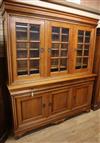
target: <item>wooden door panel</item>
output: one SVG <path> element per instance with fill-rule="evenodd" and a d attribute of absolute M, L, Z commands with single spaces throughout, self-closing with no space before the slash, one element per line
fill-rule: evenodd
<path fill-rule="evenodd" d="M 67 111 L 68 110 L 69 112 L 70 108 L 71 98 L 71 94 L 70 90 L 60 90 L 56 92 L 53 92 L 52 95 L 52 99 L 51 100 L 52 104 L 51 109 L 51 114 L 59 113 L 63 111 Z"/>
<path fill-rule="evenodd" d="M 92 85 L 82 85 L 84 86 L 79 86 L 74 88 L 73 93 L 73 107 L 71 108 L 78 108 L 83 106 L 90 105 L 91 101 L 92 93 Z"/>
<path fill-rule="evenodd" d="M 38 97 L 36 98 L 35 98 L 27 100 L 22 101 L 21 103 L 22 107 L 21 105 L 22 111 L 22 116 L 23 120 L 30 119 L 28 118 L 33 118 L 34 117 L 35 118 L 42 115 L 43 114 L 42 111 L 42 97 Z"/>
<path fill-rule="evenodd" d="M 38 123 L 38 121 L 44 118 L 46 113 L 46 109 L 45 106 L 46 108 L 45 94 L 39 94 L 41 95 L 36 95 L 33 97 L 30 96 L 26 97 L 27 96 L 23 97 L 23 96 L 19 98 L 16 99 L 16 104 L 17 110 L 16 108 L 18 116 L 18 118 L 17 116 L 18 124 L 20 124 L 28 122 L 33 122 L 35 119 Z"/>

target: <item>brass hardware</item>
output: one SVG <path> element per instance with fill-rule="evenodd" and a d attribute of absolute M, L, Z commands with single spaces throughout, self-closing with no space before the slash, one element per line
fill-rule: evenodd
<path fill-rule="evenodd" d="M 48 48 L 48 53 L 51 54 L 51 48 Z"/>

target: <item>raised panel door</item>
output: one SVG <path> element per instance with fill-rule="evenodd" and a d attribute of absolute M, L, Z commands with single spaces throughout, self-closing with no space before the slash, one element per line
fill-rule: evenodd
<path fill-rule="evenodd" d="M 93 85 L 92 84 L 88 85 L 89 84 L 85 85 L 80 85 L 76 87 L 75 86 L 73 90 L 72 101 L 72 108 L 75 109 L 80 108 L 84 106 L 90 106 L 91 102 L 92 94 L 92 89 Z"/>
<path fill-rule="evenodd" d="M 71 89 L 58 89 L 58 91 L 56 91 L 52 92 L 52 94 L 49 103 L 50 101 L 49 105 L 50 103 L 50 113 L 51 115 L 62 114 L 62 112 L 65 113 L 63 112 L 67 112 L 71 110 L 71 99 L 72 95 L 71 97 L 72 91 Z"/>
<path fill-rule="evenodd" d="M 48 95 L 44 94 L 34 94 L 34 98 L 33 96 L 32 98 L 30 94 L 26 94 L 28 95 L 25 95 L 18 97 L 15 98 L 16 110 L 17 118 L 18 126 L 19 126 L 24 124 L 25 126 L 28 122 L 30 125 L 33 124 L 34 122 L 36 123 L 40 122 L 44 120 L 46 115 L 46 103 L 47 105 L 46 96 Z"/>

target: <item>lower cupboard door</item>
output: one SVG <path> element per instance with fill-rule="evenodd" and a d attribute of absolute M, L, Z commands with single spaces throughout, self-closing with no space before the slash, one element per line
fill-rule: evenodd
<path fill-rule="evenodd" d="M 93 84 L 88 84 L 84 85 L 80 85 L 76 87 L 74 87 L 73 92 L 73 102 L 72 106 L 74 106 L 71 108 L 75 109 L 80 108 L 84 106 L 89 106 L 91 103 L 92 94 Z"/>
<path fill-rule="evenodd" d="M 27 123 L 31 124 L 35 122 L 36 123 L 42 121 L 45 117 L 46 112 L 45 103 L 46 102 L 45 99 L 45 95 L 43 94 L 44 95 L 40 94 L 42 95 L 37 95 L 33 97 L 29 96 L 30 97 L 23 97 L 25 96 L 19 97 L 17 97 L 16 100 L 16 113 L 18 125 L 19 126 L 23 124 L 27 124 Z"/>
<path fill-rule="evenodd" d="M 71 111 L 71 99 L 72 95 L 71 97 L 72 93 L 72 90 L 68 89 L 69 90 L 65 89 L 59 89 L 58 91 L 52 92 L 51 98 L 50 99 L 50 103 L 49 103 L 51 107 L 50 110 L 50 114 L 53 115 L 62 114 L 69 111 L 70 109 Z"/>

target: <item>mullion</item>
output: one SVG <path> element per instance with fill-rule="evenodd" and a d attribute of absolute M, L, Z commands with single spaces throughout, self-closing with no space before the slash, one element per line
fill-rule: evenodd
<path fill-rule="evenodd" d="M 83 60 L 84 52 L 84 48 L 85 36 L 85 32 L 84 30 L 83 41 L 82 46 L 82 50 L 81 63 L 81 68 L 83 68 Z"/>
<path fill-rule="evenodd" d="M 61 48 L 62 36 L 62 28 L 60 28 L 60 41 L 59 50 L 59 54 L 58 65 L 58 69 L 60 73 L 60 69 L 61 57 Z"/>
<path fill-rule="evenodd" d="M 30 24 L 28 24 L 28 30 L 27 28 L 28 38 L 28 58 L 27 62 L 28 66 L 28 75 L 30 75 Z"/>

